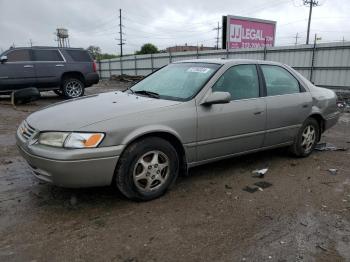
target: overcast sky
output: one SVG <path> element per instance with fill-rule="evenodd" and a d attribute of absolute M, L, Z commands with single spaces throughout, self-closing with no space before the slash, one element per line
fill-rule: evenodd
<path fill-rule="evenodd" d="M 28 46 L 31 40 L 34 45 L 47 45 L 56 46 L 54 32 L 57 27 L 63 27 L 69 30 L 71 47 L 85 47 L 92 45 L 97 45 L 105 52 L 119 54 L 118 38 L 119 8 L 121 8 L 126 42 L 124 46 L 125 53 L 132 53 L 140 48 L 143 43 L 149 42 L 153 43 L 161 49 L 169 46 L 186 44 L 193 45 L 202 44 L 206 46 L 214 46 L 216 33 L 213 29 L 222 18 L 226 14 L 259 18 L 277 21 L 276 45 L 294 45 L 296 32 L 300 37 L 298 43 L 305 43 L 308 13 L 308 8 L 302 5 L 303 0 L 222 0 L 218 1 L 208 0 L 142 0 L 37 0 L 0 0 L 0 51 L 8 48 L 13 43 L 17 46 Z M 323 42 L 333 41 L 350 40 L 350 1 L 340 0 L 319 0 L 320 6 L 313 9 L 313 18 L 311 28 L 311 34 L 317 33 L 321 37 Z"/>

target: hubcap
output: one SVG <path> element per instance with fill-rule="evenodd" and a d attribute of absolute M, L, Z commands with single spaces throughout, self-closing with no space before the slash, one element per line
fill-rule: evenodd
<path fill-rule="evenodd" d="M 75 80 L 70 80 L 66 85 L 66 93 L 70 96 L 68 97 L 76 98 L 74 97 L 79 97 L 82 93 L 83 88 L 81 83 L 79 81 Z"/>
<path fill-rule="evenodd" d="M 307 153 L 311 151 L 314 144 L 316 140 L 316 132 L 314 127 L 310 125 L 309 124 L 304 130 L 302 134 L 302 139 L 301 144 L 302 148 L 304 148 L 305 153 Z"/>
<path fill-rule="evenodd" d="M 163 152 L 155 150 L 156 151 L 150 151 L 141 156 L 136 163 L 133 173 L 133 177 L 134 183 L 138 189 L 142 191 L 149 192 L 153 191 L 161 187 L 167 180 L 169 176 L 170 171 L 169 164 L 169 159 Z"/>

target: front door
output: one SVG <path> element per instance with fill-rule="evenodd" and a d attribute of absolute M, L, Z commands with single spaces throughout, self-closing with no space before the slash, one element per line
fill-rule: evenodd
<path fill-rule="evenodd" d="M 198 110 L 197 161 L 203 161 L 254 150 L 259 148 L 263 145 L 266 117 L 266 107 L 265 98 L 260 96 L 259 80 L 256 65 L 248 64 L 234 66 L 227 70 L 212 87 L 212 92 L 219 91 L 231 93 L 231 102 L 226 104 L 214 104 L 210 106 L 198 105 L 197 112 Z"/>
<path fill-rule="evenodd" d="M 14 49 L 9 51 L 3 55 L 7 56 L 8 60 L 0 65 L 0 91 L 9 91 L 20 88 L 27 87 L 35 86 L 36 80 L 35 70 L 35 66 L 32 60 L 31 51 L 30 49 Z"/>

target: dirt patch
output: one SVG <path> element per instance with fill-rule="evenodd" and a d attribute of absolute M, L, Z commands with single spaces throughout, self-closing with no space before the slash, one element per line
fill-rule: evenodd
<path fill-rule="evenodd" d="M 282 149 L 263 152 L 231 159 L 192 169 L 189 177 L 180 177 L 173 189 L 160 199 L 144 203 L 136 203 L 125 200 L 112 187 L 70 190 L 48 185 L 33 178 L 26 164 L 16 150 L 14 136 L 18 125 L 28 114 L 42 107 L 62 100 L 49 91 L 41 100 L 13 109 L 7 97 L 0 98 L 0 261 L 191 261 L 350 261 L 350 151 L 315 151 L 310 157 L 301 159 L 292 158 Z M 338 125 L 325 133 L 322 140 L 340 147 L 349 147 L 350 127 L 350 114 L 343 114 Z M 127 84 L 114 81 L 87 89 L 87 94 L 125 89 Z M 253 176 L 251 171 L 269 166 L 268 171 L 263 178 Z M 254 194 L 243 190 L 246 186 L 258 189 Z M 335 175 L 330 174 L 329 168 L 338 169 Z"/>

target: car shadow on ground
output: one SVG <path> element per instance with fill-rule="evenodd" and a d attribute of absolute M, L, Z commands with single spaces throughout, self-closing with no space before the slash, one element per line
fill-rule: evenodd
<path fill-rule="evenodd" d="M 30 193 L 36 204 L 41 207 L 64 207 L 69 209 L 82 208 L 117 206 L 121 206 L 131 202 L 124 197 L 113 185 L 105 187 L 84 188 L 72 189 L 57 187 L 31 178 L 35 181 Z M 257 168 L 262 168 L 269 167 L 269 163 L 277 158 L 286 159 L 291 158 L 286 149 L 276 149 L 240 156 L 192 168 L 187 176 L 180 175 L 177 181 L 171 190 L 172 196 L 168 197 L 169 193 L 162 197 L 162 201 L 170 201 L 171 197 L 181 194 L 182 187 L 194 190 L 193 187 L 199 180 L 203 183 L 208 180 L 217 179 L 227 179 L 243 172 L 247 172 L 251 175 L 251 171 Z M 226 170 L 229 172 L 224 172 Z"/>

